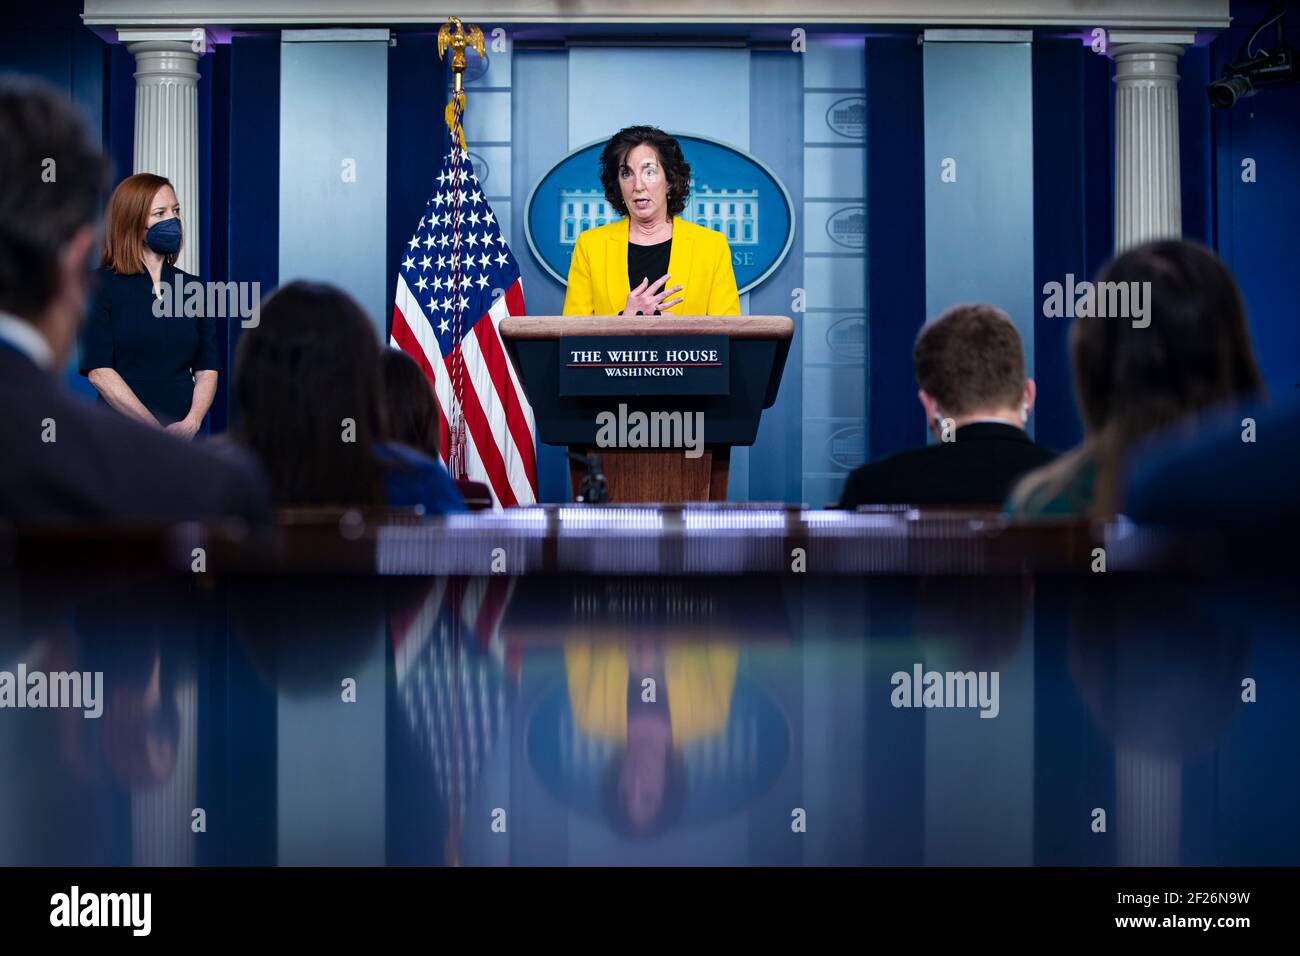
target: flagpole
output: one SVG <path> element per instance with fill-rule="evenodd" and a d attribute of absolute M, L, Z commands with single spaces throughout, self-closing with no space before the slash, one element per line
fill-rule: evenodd
<path fill-rule="evenodd" d="M 438 31 L 438 52 L 440 58 L 444 58 L 447 50 L 452 49 L 450 65 L 453 77 L 453 95 L 444 112 L 445 121 L 462 148 L 466 148 L 463 129 L 457 130 L 453 123 L 455 109 L 457 104 L 462 114 L 466 103 L 463 75 L 467 67 L 466 47 L 472 47 L 482 58 L 486 59 L 485 39 L 481 28 L 472 24 L 467 27 L 459 17 L 452 16 Z"/>
<path fill-rule="evenodd" d="M 462 76 L 467 67 L 465 47 L 473 47 L 481 57 L 486 57 L 484 35 L 477 25 L 466 26 L 458 17 L 452 16 L 438 31 L 438 50 L 440 58 L 444 58 L 448 49 L 452 51 L 450 66 L 453 77 L 453 94 L 444 111 L 444 118 L 451 132 L 453 154 L 459 146 L 460 153 L 454 160 L 454 196 L 452 212 L 454 226 L 453 269 L 456 280 L 460 279 L 461 189 L 463 178 L 459 164 L 467 157 L 467 146 L 463 126 L 463 116 L 467 100 Z M 460 298 L 456 298 L 453 338 L 452 402 L 448 456 L 448 470 L 454 479 L 466 479 L 466 435 L 463 408 L 464 384 L 462 343 L 464 331 L 464 312 Z"/>

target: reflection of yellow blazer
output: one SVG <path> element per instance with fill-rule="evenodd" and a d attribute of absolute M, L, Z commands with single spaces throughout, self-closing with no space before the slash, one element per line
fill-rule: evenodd
<path fill-rule="evenodd" d="M 732 645 L 693 645 L 671 644 L 666 648 L 664 674 L 674 748 L 722 732 L 727 723 L 738 666 L 738 649 Z M 626 742 L 629 667 L 625 651 L 618 645 L 568 641 L 565 646 L 565 661 L 570 702 L 580 731 L 622 744 Z"/>
<path fill-rule="evenodd" d="M 667 315 L 740 315 L 739 297 L 728 243 L 723 234 L 674 216 L 667 287 L 682 285 L 685 300 L 669 309 Z M 625 218 L 613 223 L 585 230 L 579 234 L 573 253 L 563 314 L 579 316 L 622 314 L 630 290 L 628 270 L 629 220 Z"/>

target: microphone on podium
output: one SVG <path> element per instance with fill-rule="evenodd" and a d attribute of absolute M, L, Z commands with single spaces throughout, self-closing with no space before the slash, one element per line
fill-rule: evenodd
<path fill-rule="evenodd" d="M 568 453 L 570 458 L 585 466 L 586 472 L 581 483 L 576 501 L 584 503 L 596 504 L 603 503 L 607 496 L 607 482 L 600 465 L 599 455 L 594 454 L 588 455 L 581 454 L 570 449 Z"/>

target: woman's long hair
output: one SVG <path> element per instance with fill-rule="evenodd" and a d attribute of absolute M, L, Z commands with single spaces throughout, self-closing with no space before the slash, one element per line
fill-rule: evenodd
<path fill-rule="evenodd" d="M 1013 505 L 1057 493 L 1070 483 L 1089 459 L 1094 463 L 1096 477 L 1090 516 L 1109 519 L 1120 508 L 1118 481 L 1128 451 L 1144 437 L 1183 420 L 1193 425 L 1196 413 L 1262 392 L 1262 381 L 1252 350 L 1242 298 L 1230 271 L 1214 253 L 1198 244 L 1177 240 L 1161 240 L 1134 247 L 1108 262 L 1097 278 L 1097 283 L 1150 284 L 1145 324 L 1136 328 L 1131 318 L 1092 314 L 1075 318 L 1069 337 L 1076 399 L 1085 421 L 1086 436 L 1081 447 L 1026 477 L 1013 493 Z"/>
<path fill-rule="evenodd" d="M 388 348 L 383 351 L 382 364 L 387 421 L 389 426 L 388 437 L 392 440 L 406 445 L 435 460 L 440 458 L 440 419 L 431 382 L 413 358 L 398 349 Z"/>
<path fill-rule="evenodd" d="M 297 281 L 279 288 L 262 304 L 259 324 L 242 334 L 234 363 L 233 392 L 236 419 L 233 436 L 258 456 L 270 482 L 273 499 L 278 506 L 365 505 L 386 503 L 381 470 L 373 446 L 387 434 L 381 399 L 382 379 L 379 344 L 375 331 L 360 306 L 344 292 L 330 285 Z"/>

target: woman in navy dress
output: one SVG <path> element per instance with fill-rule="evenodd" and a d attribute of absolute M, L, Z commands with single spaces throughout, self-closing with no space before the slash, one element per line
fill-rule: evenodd
<path fill-rule="evenodd" d="M 97 293 L 82 335 L 80 370 L 99 391 L 100 399 L 123 414 L 188 440 L 198 432 L 212 403 L 217 387 L 219 357 L 213 317 L 185 316 L 185 295 L 176 293 L 197 278 L 174 267 L 183 243 L 180 207 L 171 183 L 163 177 L 141 172 L 122 181 L 114 191 L 106 212 L 105 243 Z"/>

